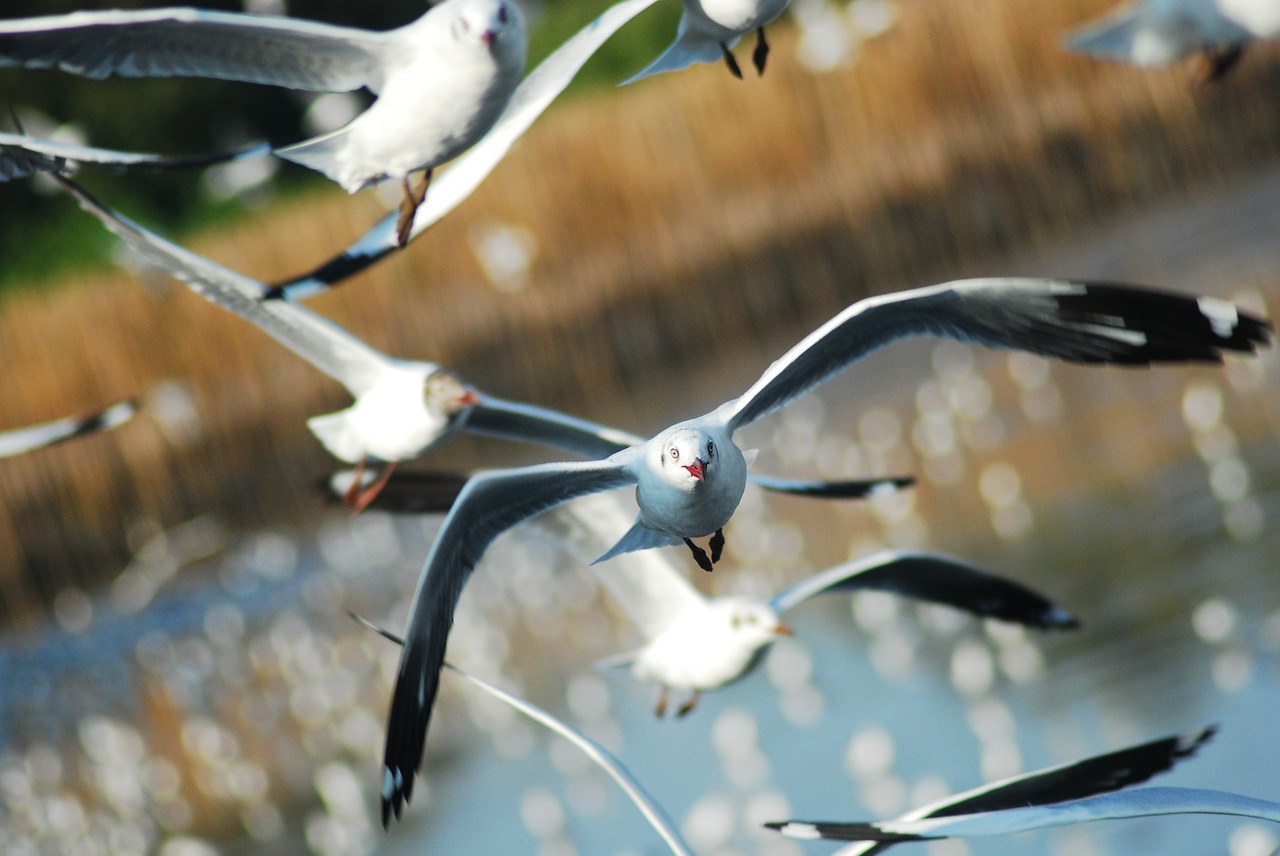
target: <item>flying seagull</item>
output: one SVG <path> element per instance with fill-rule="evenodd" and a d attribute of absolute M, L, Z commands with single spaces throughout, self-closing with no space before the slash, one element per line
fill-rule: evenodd
<path fill-rule="evenodd" d="M 763 75 L 770 49 L 763 29 L 786 9 L 789 0 L 684 0 L 682 14 L 674 41 L 654 62 L 626 81 L 626 85 L 655 74 L 680 70 L 697 63 L 709 63 L 723 60 L 732 74 L 739 79 L 743 77 L 741 69 L 731 50 L 744 35 L 755 32 L 756 42 L 752 54 L 753 64 L 759 75 Z"/>
<path fill-rule="evenodd" d="M 137 404 L 129 399 L 112 405 L 105 409 L 89 415 L 65 418 L 27 427 L 0 432 L 0 458 L 10 457 L 39 449 L 78 437 L 111 429 L 129 420 L 137 411 Z"/>
<path fill-rule="evenodd" d="M 523 69 L 527 44 L 523 16 L 511 0 L 444 0 L 407 25 L 383 33 L 283 17 L 184 8 L 85 12 L 0 21 L 0 67 L 54 68 L 95 79 L 111 77 L 197 77 L 248 82 L 308 91 L 339 92 L 368 88 L 378 99 L 351 123 L 333 132 L 276 150 L 277 155 L 325 174 L 350 193 L 386 179 L 400 180 L 404 190 L 398 233 L 403 244 L 434 168 L 466 150 L 490 128 L 507 103 Z M 408 177 L 421 170 L 424 177 L 415 188 Z"/>
<path fill-rule="evenodd" d="M 745 488 L 748 456 L 733 443 L 734 431 L 778 410 L 879 347 L 906 336 L 931 335 L 1026 351 L 1076 362 L 1145 365 L 1162 362 L 1220 362 L 1225 351 L 1251 353 L 1270 341 L 1270 324 L 1218 298 L 1189 296 L 1135 286 L 1034 278 L 997 278 L 960 281 L 864 299 L 843 310 L 773 363 L 748 391 L 706 414 L 679 423 L 602 461 L 546 464 L 484 473 L 471 478 L 442 524 L 424 564 L 409 615 L 409 630 L 390 709 L 384 756 L 382 802 L 384 825 L 408 800 L 421 758 L 450 628 L 461 590 L 492 539 L 521 522 L 577 496 L 634 485 L 640 513 L 632 527 L 599 561 L 629 551 L 685 542 L 701 567 L 710 571 L 725 544 L 722 529 L 734 513 Z M 690 539 L 711 535 L 710 556 Z"/>

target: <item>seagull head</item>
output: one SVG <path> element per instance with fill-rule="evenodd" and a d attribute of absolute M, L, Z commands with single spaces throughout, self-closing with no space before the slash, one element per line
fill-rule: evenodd
<path fill-rule="evenodd" d="M 775 641 L 778 636 L 792 636 L 791 628 L 780 621 L 777 613 L 765 603 L 741 597 L 728 597 L 715 599 L 711 605 L 712 614 L 721 625 L 721 631 L 737 647 L 744 651 L 754 652 Z"/>
<path fill-rule="evenodd" d="M 435 371 L 428 375 L 425 382 L 424 397 L 428 410 L 440 414 L 450 419 L 457 417 L 473 405 L 479 402 L 479 395 L 464 383 L 459 376 L 451 371 L 442 369 Z"/>
<path fill-rule="evenodd" d="M 708 482 L 715 476 L 719 450 L 713 438 L 705 431 L 695 427 L 685 426 L 676 429 L 667 435 L 659 447 L 661 469 L 667 480 L 688 490 L 696 489 L 699 484 Z"/>
<path fill-rule="evenodd" d="M 493 51 L 520 48 L 523 56 L 523 47 L 526 41 L 524 22 L 521 12 L 512 0 L 458 0 L 456 14 L 452 26 L 453 37 L 458 43 L 467 45 L 480 44 Z"/>

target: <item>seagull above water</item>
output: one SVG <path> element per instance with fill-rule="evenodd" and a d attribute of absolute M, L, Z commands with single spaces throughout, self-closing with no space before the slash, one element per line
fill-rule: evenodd
<path fill-rule="evenodd" d="M 308 419 L 308 427 L 333 456 L 358 466 L 345 500 L 357 511 L 366 507 L 386 484 L 397 462 L 422 455 L 464 428 L 470 432 L 542 444 L 590 458 L 604 457 L 643 441 L 637 436 L 532 405 L 499 399 L 471 387 L 452 371 L 431 362 L 392 359 L 325 318 L 285 298 L 263 299 L 268 287 L 169 242 L 111 210 L 66 178 L 55 177 L 83 207 L 139 254 L 211 302 L 248 320 L 313 366 L 345 386 L 356 401 L 348 409 Z M 768 489 L 787 493 L 835 498 L 853 498 L 910 484 L 909 479 L 832 482 L 793 481 L 762 476 L 753 479 Z M 381 477 L 368 486 L 361 480 L 366 462 L 385 462 Z"/>
<path fill-rule="evenodd" d="M 693 710 L 703 692 L 717 689 L 745 677 L 761 662 L 765 649 L 781 635 L 791 635 L 791 628 L 780 620 L 781 614 L 822 593 L 881 590 L 924 601 L 948 605 L 971 613 L 1040 628 L 1074 629 L 1079 623 L 1055 604 L 1025 587 L 946 556 L 917 551 L 887 550 L 837 565 L 784 589 L 767 601 L 738 596 L 709 599 L 696 590 L 668 557 L 655 550 L 620 556 L 595 575 L 641 631 L 646 641 L 639 650 L 603 661 L 607 666 L 628 666 L 636 680 L 660 684 L 661 691 L 655 714 L 664 717 L 670 690 L 692 693 L 676 712 L 681 718 Z M 568 540 L 582 551 L 596 550 L 626 524 L 624 507 L 611 495 L 595 495 L 566 505 L 564 511 L 572 526 Z"/>
<path fill-rule="evenodd" d="M 1069 50 L 1146 67 L 1165 65 L 1194 54 L 1200 53 L 1205 61 L 1204 77 L 1211 81 L 1219 79 L 1235 66 L 1250 42 L 1280 37 L 1280 4 L 1274 0 L 1140 0 L 1069 35 L 1064 42 Z"/>
<path fill-rule="evenodd" d="M 129 420 L 138 410 L 134 401 L 121 401 L 99 412 L 83 416 L 65 418 L 32 426 L 0 432 L 0 458 L 10 457 L 43 448 L 78 437 L 111 429 Z"/>
<path fill-rule="evenodd" d="M 342 129 L 276 151 L 277 155 L 323 173 L 351 193 L 386 179 L 401 180 L 404 191 L 397 234 L 406 242 L 416 208 L 423 201 L 433 168 L 459 155 L 491 128 L 513 92 L 524 65 L 527 41 L 522 14 L 512 0 L 444 0 L 411 23 L 384 33 L 282 17 L 183 8 L 87 12 L 0 21 L 0 67 L 54 68 L 95 79 L 111 77 L 196 77 L 240 81 L 318 92 L 342 92 L 366 88 L 378 97 L 370 107 Z M 420 185 L 411 186 L 408 176 L 422 170 Z"/>
<path fill-rule="evenodd" d="M 548 464 L 482 473 L 469 480 L 439 530 L 422 569 L 408 621 L 408 633 L 390 709 L 384 757 L 382 808 L 384 825 L 411 796 L 414 776 L 420 763 L 451 624 L 463 586 L 490 543 L 505 530 L 577 496 L 633 485 L 640 511 L 632 528 L 597 562 L 628 551 L 685 542 L 702 568 L 711 569 L 725 543 L 722 529 L 736 509 L 745 488 L 748 457 L 733 441 L 734 432 L 776 411 L 875 350 L 905 336 L 933 335 L 1083 363 L 1137 365 L 1170 362 L 1220 362 L 1225 351 L 1252 353 L 1270 341 L 1270 324 L 1242 311 L 1228 301 L 1124 285 L 1032 278 L 994 278 L 961 281 L 864 299 L 843 310 L 774 362 L 744 394 L 701 416 L 675 424 L 647 440 L 598 461 Z M 711 557 L 690 539 L 710 535 Z"/>

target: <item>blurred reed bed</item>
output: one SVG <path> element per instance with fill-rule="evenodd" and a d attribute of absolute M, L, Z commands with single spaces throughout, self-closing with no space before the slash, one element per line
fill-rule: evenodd
<path fill-rule="evenodd" d="M 1045 246 L 1107 215 L 1243 174 L 1280 152 L 1280 116 L 1272 108 L 1280 77 L 1275 50 L 1256 49 L 1222 87 L 1197 87 L 1188 66 L 1152 73 L 1072 57 L 1056 47 L 1064 32 L 1108 8 L 1102 0 L 1046 4 L 1033 14 L 1009 0 L 955 4 L 902 0 L 898 25 L 864 47 L 856 65 L 815 77 L 794 61 L 794 34 L 778 26 L 766 77 L 734 82 L 722 67 L 705 67 L 566 103 L 541 120 L 473 198 L 410 248 L 312 305 L 388 353 L 450 364 L 483 389 L 646 431 L 660 426 L 678 398 L 706 407 L 736 390 L 717 377 L 752 377 L 761 354 L 773 356 L 800 334 L 858 296 L 982 271 L 978 264 Z M 150 412 L 114 433 L 7 462 L 0 469 L 0 614 L 5 622 L 40 613 L 65 586 L 89 588 L 114 577 L 146 534 L 215 509 L 234 524 L 312 514 L 311 484 L 333 466 L 302 424 L 307 416 L 347 404 L 341 389 L 243 323 L 176 286 L 93 271 L 72 286 L 47 295 L 17 295 L 5 303 L 0 330 L 10 381 L 0 411 L 2 426 L 26 424 L 142 394 Z M 351 197 L 330 190 L 264 207 L 230 227 L 183 241 L 234 269 L 270 281 L 298 274 L 356 238 L 386 210 L 374 192 Z M 513 461 L 504 445 L 457 442 L 424 466 L 452 468 Z M 484 265 L 493 238 L 517 247 L 511 271 L 495 276 Z M 712 381 L 674 391 L 674 360 L 692 361 Z"/>

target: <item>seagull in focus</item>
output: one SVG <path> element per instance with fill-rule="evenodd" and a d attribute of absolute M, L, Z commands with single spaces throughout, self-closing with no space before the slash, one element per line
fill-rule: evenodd
<path fill-rule="evenodd" d="M 268 287 L 177 246 L 113 211 L 66 178 L 56 178 L 84 208 L 140 255 L 211 302 L 246 319 L 313 366 L 343 385 L 355 400 L 349 408 L 309 419 L 307 426 L 333 456 L 357 466 L 344 500 L 355 511 L 363 510 L 386 485 L 399 461 L 415 458 L 438 446 L 460 430 L 542 444 L 589 458 L 605 457 L 642 441 L 638 436 L 532 405 L 500 399 L 477 390 L 452 371 L 432 362 L 392 359 L 337 325 L 288 299 L 264 299 Z M 911 484 L 907 478 L 828 482 L 795 481 L 762 476 L 755 479 L 762 487 L 786 493 L 834 498 L 854 498 Z M 365 465 L 372 461 L 386 464 L 376 482 L 365 482 Z"/>
<path fill-rule="evenodd" d="M 442 524 L 422 569 L 409 615 L 408 632 L 389 713 L 381 794 L 384 826 L 409 798 L 421 757 L 453 616 L 464 585 L 490 543 L 503 531 L 577 496 L 634 486 L 639 513 L 632 527 L 597 562 L 632 551 L 684 542 L 702 569 L 711 570 L 725 546 L 723 531 L 743 495 L 751 450 L 745 453 L 733 441 L 735 431 L 775 412 L 879 347 L 906 336 L 932 335 L 1085 363 L 1139 365 L 1168 362 L 1220 362 L 1227 351 L 1250 353 L 1270 341 L 1270 324 L 1218 298 L 1189 296 L 1135 286 L 1037 278 L 993 278 L 960 281 L 860 300 L 833 317 L 773 363 L 744 394 L 705 414 L 678 423 L 601 461 L 547 464 L 482 473 L 470 479 Z M 710 535 L 710 554 L 691 539 Z"/>
<path fill-rule="evenodd" d="M 1073 51 L 1146 67 L 1166 65 L 1198 52 L 1204 59 L 1204 78 L 1209 81 L 1218 80 L 1237 64 L 1249 42 L 1280 38 L 1280 3 L 1275 0 L 1140 0 L 1069 35 L 1064 46 Z"/>
<path fill-rule="evenodd" d="M 893 820 L 876 822 L 829 822 L 795 821 L 769 822 L 764 825 L 796 839 L 852 841 L 833 856 L 867 856 L 903 842 L 1001 835 L 1091 821 L 1161 815 L 1194 813 L 1242 816 L 1280 823 L 1280 803 L 1214 790 L 1174 787 L 1124 788 L 1144 781 L 1194 754 L 1216 729 L 1209 727 L 1069 764 L 1025 774 L 954 795 Z"/>
<path fill-rule="evenodd" d="M 0 432 L 0 458 L 6 458 L 43 448 L 75 438 L 111 429 L 129 420 L 137 411 L 136 403 L 127 399 L 90 415 L 65 418 L 27 427 Z"/>
<path fill-rule="evenodd" d="M 522 14 L 512 0 L 443 0 L 410 24 L 383 33 L 290 18 L 184 8 L 131 11 L 109 10 L 0 21 L 0 67 L 53 68 L 95 79 L 111 77 L 197 77 L 248 82 L 316 92 L 343 92 L 366 88 L 378 97 L 373 104 L 347 125 L 328 134 L 275 150 L 279 156 L 323 173 L 350 193 L 387 179 L 400 180 L 404 190 L 397 233 L 403 245 L 435 167 L 457 156 L 487 132 L 508 102 L 524 67 L 527 39 Z M 417 171 L 424 174 L 415 187 L 408 178 Z"/>
<path fill-rule="evenodd" d="M 886 550 L 832 567 L 788 587 L 766 601 L 741 596 L 709 598 L 698 592 L 668 558 L 657 550 L 624 555 L 595 576 L 638 627 L 646 641 L 640 649 L 605 660 L 602 665 L 628 668 L 637 680 L 662 686 L 655 714 L 664 717 L 671 690 L 690 693 L 675 715 L 682 717 L 693 711 L 703 692 L 717 689 L 745 677 L 761 662 L 766 649 L 779 637 L 793 633 L 780 615 L 813 597 L 824 593 L 878 590 L 962 609 L 979 616 L 996 618 L 1039 628 L 1077 628 L 1077 620 L 1036 592 L 957 560 L 928 552 Z M 627 522 L 624 507 L 611 495 L 595 495 L 567 504 L 564 511 L 571 525 L 568 541 L 584 552 L 598 549 Z"/>
<path fill-rule="evenodd" d="M 21 179 L 38 173 L 55 172 L 67 174 L 76 166 L 87 165 L 105 169 L 146 168 L 181 168 L 202 167 L 269 153 L 270 147 L 266 144 L 260 144 L 235 152 L 205 155 L 177 156 L 119 151 L 37 138 L 25 135 L 0 132 L 0 182 Z"/>
<path fill-rule="evenodd" d="M 655 61 L 622 84 L 626 85 L 652 75 L 684 69 L 696 63 L 710 63 L 723 60 L 731 73 L 740 80 L 743 76 L 741 69 L 731 50 L 744 35 L 755 32 L 756 41 L 752 54 L 752 62 L 759 75 L 763 75 L 770 49 L 763 28 L 778 17 L 788 5 L 788 0 L 684 0 L 682 14 L 674 41 Z"/>

